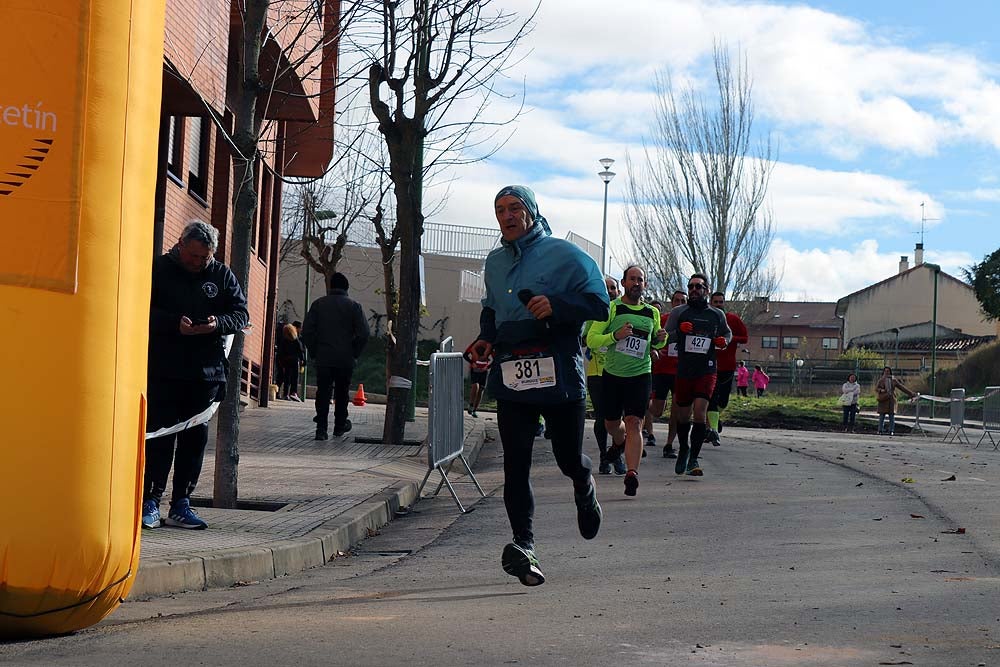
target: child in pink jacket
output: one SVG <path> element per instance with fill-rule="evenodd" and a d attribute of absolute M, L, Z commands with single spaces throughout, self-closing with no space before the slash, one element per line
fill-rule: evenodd
<path fill-rule="evenodd" d="M 763 396 L 770 380 L 769 376 L 764 372 L 761 366 L 756 365 L 751 380 L 756 390 L 757 397 Z"/>
<path fill-rule="evenodd" d="M 748 391 L 750 372 L 746 367 L 745 361 L 740 361 L 736 370 L 737 388 L 738 394 L 745 397 L 748 395 Z"/>

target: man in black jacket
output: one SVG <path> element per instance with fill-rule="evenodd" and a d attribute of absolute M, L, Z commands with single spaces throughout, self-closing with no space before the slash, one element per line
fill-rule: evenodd
<path fill-rule="evenodd" d="M 348 392 L 355 363 L 367 344 L 370 334 L 369 328 L 360 305 L 347 296 L 350 281 L 340 272 L 331 275 L 328 295 L 319 299 L 312 304 L 304 321 L 301 337 L 317 370 L 316 419 L 316 440 L 327 440 L 328 419 L 331 395 L 335 405 L 333 436 L 338 437 L 351 430 L 351 423 L 348 417 Z"/>
<path fill-rule="evenodd" d="M 203 222 L 193 220 L 184 229 L 177 245 L 153 262 L 150 314 L 147 403 L 147 433 L 181 424 L 201 413 L 225 395 L 226 367 L 224 336 L 241 331 L 249 321 L 246 299 L 235 276 L 228 267 L 212 258 L 218 242 L 218 230 Z M 208 525 L 190 508 L 190 497 L 200 477 L 209 426 L 204 423 L 180 431 L 147 440 L 143 502 L 142 528 L 157 528 L 160 524 L 159 506 L 173 462 L 174 473 L 171 506 L 164 524 L 187 529 L 204 529 Z"/>

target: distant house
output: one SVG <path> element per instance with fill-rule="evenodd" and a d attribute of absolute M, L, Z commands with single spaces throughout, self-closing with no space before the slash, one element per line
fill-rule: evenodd
<path fill-rule="evenodd" d="M 849 342 L 849 347 L 861 347 L 882 355 L 885 364 L 897 369 L 908 370 L 927 370 L 930 365 L 932 344 L 936 344 L 937 353 L 936 358 L 938 368 L 946 368 L 954 366 L 961 362 L 967 355 L 981 346 L 996 341 L 997 335 L 976 336 L 963 333 L 939 324 L 936 328 L 936 340 L 933 335 L 934 329 L 929 321 L 856 337 Z"/>
<path fill-rule="evenodd" d="M 835 315 L 843 321 L 843 337 L 845 348 L 878 345 L 880 350 L 892 349 L 894 359 L 897 339 L 900 345 L 910 345 L 914 355 L 900 354 L 900 362 L 910 368 L 923 368 L 917 348 L 924 347 L 926 356 L 930 354 L 931 324 L 935 319 L 938 326 L 938 358 L 954 357 L 956 351 L 980 344 L 996 336 L 998 327 L 984 319 L 971 286 L 959 279 L 923 262 L 923 244 L 917 244 L 915 257 L 916 265 L 910 268 L 907 256 L 901 257 L 898 274 L 841 298 L 836 304 Z M 935 308 L 935 278 L 937 285 L 936 313 Z"/>
<path fill-rule="evenodd" d="M 758 297 L 752 304 L 748 304 L 744 320 L 748 328 L 749 342 L 740 348 L 737 359 L 772 362 L 798 358 L 815 360 L 836 359 L 842 351 L 841 322 L 834 314 L 836 304 L 832 302 L 807 302 L 773 301 L 766 297 Z"/>

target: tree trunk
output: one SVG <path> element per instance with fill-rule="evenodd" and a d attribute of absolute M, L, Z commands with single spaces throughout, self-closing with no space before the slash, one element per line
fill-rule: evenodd
<path fill-rule="evenodd" d="M 230 266 L 244 292 L 248 291 L 250 264 L 250 249 L 252 224 L 257 205 L 255 161 L 258 154 L 258 141 L 260 126 L 256 108 L 259 89 L 259 60 L 261 49 L 261 36 L 270 0 L 245 0 L 243 36 L 239 46 L 243 78 L 236 81 L 233 142 L 238 152 L 233 154 L 234 180 L 237 185 L 233 197 L 232 235 Z M 236 508 L 238 495 L 239 433 L 242 365 L 244 342 L 244 332 L 236 332 L 229 358 L 229 370 L 227 392 L 219 411 L 215 457 L 215 479 L 213 506 L 223 508 Z"/>
<path fill-rule="evenodd" d="M 413 149 L 421 150 L 422 146 L 407 137 L 405 132 L 400 149 L 392 156 L 391 167 L 397 210 L 396 224 L 400 232 L 400 288 L 398 310 L 394 323 L 396 342 L 389 354 L 389 373 L 386 413 L 382 441 L 387 444 L 402 444 L 410 394 L 417 389 L 414 375 L 415 353 L 420 321 L 420 283 L 419 262 L 423 224 L 419 190 L 422 173 L 413 169 L 417 164 Z M 410 387 L 392 387 L 392 376 L 410 381 Z"/>
<path fill-rule="evenodd" d="M 380 246 L 382 261 L 387 335 L 385 337 L 385 354 L 386 382 L 384 390 L 388 396 L 388 382 L 391 375 L 391 357 L 395 344 L 395 325 L 398 308 L 396 286 L 393 263 L 395 255 L 394 247 L 390 246 L 382 233 L 380 240 Z"/>

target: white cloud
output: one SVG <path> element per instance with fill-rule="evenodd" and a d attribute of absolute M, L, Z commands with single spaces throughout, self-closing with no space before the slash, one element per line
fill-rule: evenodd
<path fill-rule="evenodd" d="M 858 20 L 800 5 L 684 0 L 638 0 L 600 5 L 568 0 L 544 0 L 534 32 L 525 44 L 532 51 L 511 73 L 510 87 L 527 84 L 527 108 L 508 143 L 490 161 L 461 167 L 450 186 L 448 204 L 435 219 L 456 224 L 494 228 L 492 197 L 504 183 L 523 183 L 535 189 L 542 210 L 560 238 L 571 229 L 600 243 L 603 185 L 596 175 L 598 157 L 615 157 L 618 176 L 609 188 L 608 237 L 612 256 L 629 257 L 621 232 L 626 150 L 637 156 L 652 115 L 654 77 L 668 66 L 679 80 L 703 83 L 716 37 L 746 51 L 755 79 L 755 98 L 760 117 L 796 147 L 797 154 L 824 153 L 846 160 L 863 159 L 872 148 L 888 151 L 890 161 L 926 156 L 952 146 L 983 148 L 980 188 L 966 193 L 968 201 L 998 202 L 1000 194 L 990 173 L 995 148 L 1000 147 L 1000 93 L 994 66 L 956 48 L 910 46 Z M 884 158 L 859 170 L 826 170 L 801 164 L 777 163 L 769 192 L 778 236 L 771 254 L 785 266 L 784 293 L 790 297 L 837 298 L 896 272 L 900 254 L 911 255 L 924 201 L 929 229 L 960 213 L 935 199 L 933 187 L 894 177 Z M 966 253 L 952 253 L 939 260 L 929 258 L 951 273 L 974 260 Z M 523 12 L 534 8 L 536 0 L 506 0 L 503 8 Z M 514 107 L 511 101 L 498 100 L 490 115 L 505 118 Z M 955 238 L 941 238 L 937 246 L 957 245 Z M 441 196 L 443 187 L 428 190 L 428 197 Z"/>
<path fill-rule="evenodd" d="M 775 166 L 769 189 L 777 232 L 818 232 L 835 236 L 854 234 L 860 228 L 869 229 L 873 221 L 879 221 L 887 231 L 901 222 L 918 229 L 921 218 L 920 203 L 925 202 L 925 217 L 936 219 L 928 223 L 928 227 L 938 224 L 945 218 L 944 208 L 929 194 L 918 190 L 903 181 L 879 174 L 823 170 L 803 165 L 780 163 Z"/>
<path fill-rule="evenodd" d="M 566 84 L 584 89 L 573 94 L 602 102 L 592 108 L 600 118 L 626 110 L 619 126 L 623 134 L 634 116 L 633 100 L 643 100 L 651 91 L 655 73 L 669 67 L 675 75 L 704 80 L 715 39 L 746 52 L 754 79 L 755 102 L 759 111 L 787 130 L 794 127 L 816 139 L 815 149 L 849 160 L 871 146 L 918 156 L 934 155 L 945 142 L 972 141 L 1000 148 L 1000 85 L 992 76 L 993 66 L 955 48 L 910 46 L 890 41 L 859 20 L 799 5 L 685 0 L 639 0 L 601 5 L 599 11 L 582 11 L 578 0 L 545 0 L 530 40 L 532 52 L 512 75 L 537 90 L 561 90 Z M 508 3 L 519 12 L 534 4 L 532 0 L 519 0 Z"/>
<path fill-rule="evenodd" d="M 988 202 L 1000 202 L 1000 188 L 978 188 L 973 190 L 964 192 L 950 192 L 949 196 L 957 198 Z"/>
<path fill-rule="evenodd" d="M 783 272 L 781 284 L 782 297 L 794 300 L 804 298 L 813 301 L 833 301 L 898 273 L 900 257 L 906 255 L 912 267 L 914 260 L 912 249 L 894 251 L 881 249 L 877 240 L 868 238 L 848 248 L 817 248 L 795 249 L 785 239 L 778 238 L 773 242 L 769 258 L 771 265 Z M 925 255 L 925 261 L 938 263 L 946 273 L 961 278 L 961 268 L 972 263 L 973 259 L 967 252 L 929 252 Z"/>

